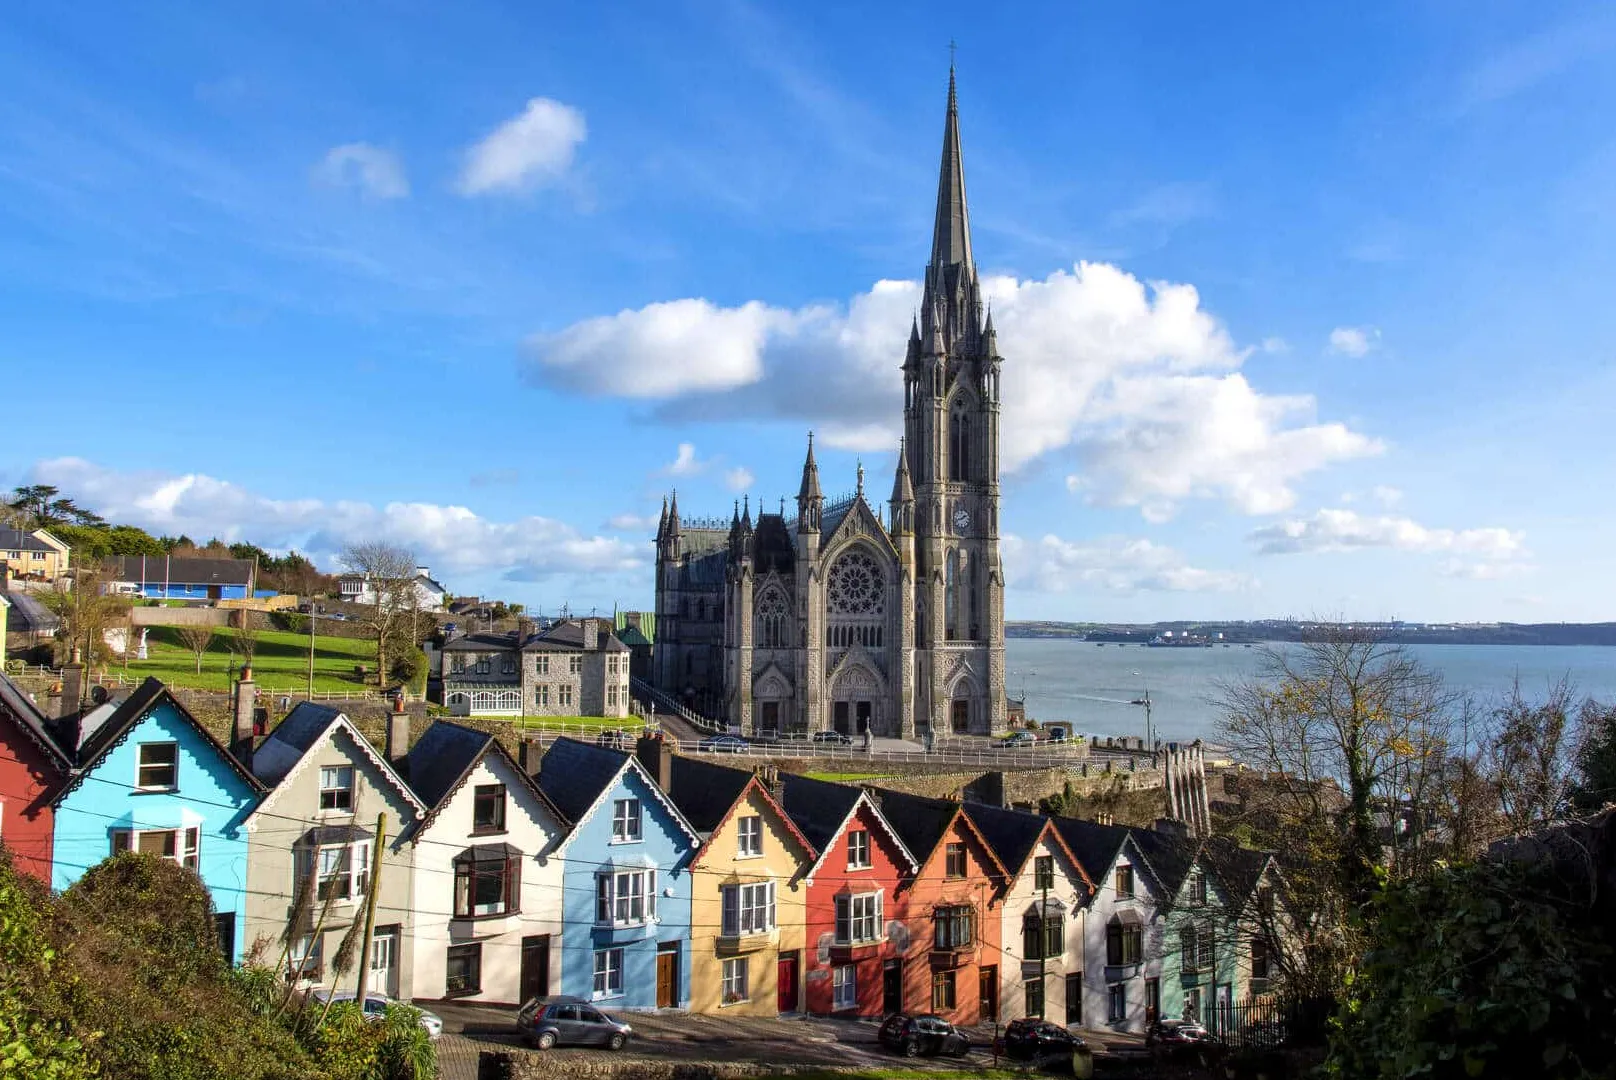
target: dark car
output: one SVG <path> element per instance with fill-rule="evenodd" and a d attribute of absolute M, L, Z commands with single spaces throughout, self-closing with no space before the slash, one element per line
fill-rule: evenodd
<path fill-rule="evenodd" d="M 996 748 L 1001 750 L 1035 746 L 1038 740 L 1034 733 L 1026 731 L 1013 733 L 1003 738 L 996 744 Z"/>
<path fill-rule="evenodd" d="M 937 1015 L 907 1016 L 903 1014 L 892 1014 L 883 1023 L 879 1032 L 879 1040 L 886 1047 L 910 1057 L 944 1055 L 965 1057 L 970 1049 L 970 1041 L 948 1021 Z"/>
<path fill-rule="evenodd" d="M 1152 1023 L 1146 1033 L 1146 1046 L 1155 1052 L 1167 1055 L 1192 1052 L 1203 1045 L 1213 1041 L 1208 1031 L 1198 1021 L 1169 1018 Z"/>
<path fill-rule="evenodd" d="M 1054 1023 L 1033 1017 L 1011 1021 L 1000 1040 L 1004 1055 L 1016 1060 L 1035 1060 L 1067 1054 L 1086 1045 L 1082 1039 Z"/>
<path fill-rule="evenodd" d="M 699 744 L 699 750 L 703 752 L 716 753 L 734 753 L 745 752 L 749 746 L 747 740 L 739 736 L 730 734 L 723 734 L 702 739 Z"/>
<path fill-rule="evenodd" d="M 558 997 L 535 998 L 521 1007 L 517 1015 L 517 1026 L 525 1042 L 543 1051 L 562 1045 L 604 1046 L 615 1051 L 623 1048 L 633 1031 L 630 1025 L 610 1018 L 590 1004 L 576 997 Z"/>
<path fill-rule="evenodd" d="M 853 744 L 852 738 L 846 734 L 835 730 L 825 730 L 812 733 L 811 742 L 817 744 L 825 744 L 845 746 Z"/>

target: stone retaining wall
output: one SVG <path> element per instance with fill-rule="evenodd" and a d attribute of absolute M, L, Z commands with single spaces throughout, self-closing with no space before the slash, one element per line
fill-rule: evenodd
<path fill-rule="evenodd" d="M 508 1077 L 512 1080 L 668 1080 L 739 1080 L 806 1073 L 817 1075 L 868 1075 L 870 1068 L 733 1062 L 703 1062 L 620 1059 L 605 1056 L 590 1058 L 573 1055 L 561 1056 L 526 1050 L 481 1051 L 478 1077 Z"/>

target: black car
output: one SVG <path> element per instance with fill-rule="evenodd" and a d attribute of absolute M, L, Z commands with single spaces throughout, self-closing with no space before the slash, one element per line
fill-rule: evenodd
<path fill-rule="evenodd" d="M 559 1045 L 594 1045 L 616 1050 L 622 1049 L 632 1033 L 630 1025 L 610 1018 L 590 1004 L 576 997 L 557 996 L 534 999 L 523 1005 L 517 1015 L 517 1026 L 524 1041 L 543 1051 Z"/>
<path fill-rule="evenodd" d="M 839 731 L 827 729 L 813 733 L 810 741 L 815 744 L 825 744 L 846 746 L 852 744 L 852 738 L 846 734 Z"/>
<path fill-rule="evenodd" d="M 721 734 L 702 739 L 698 747 L 701 752 L 712 753 L 738 753 L 747 751 L 749 747 L 747 740 L 738 735 L 728 734 Z"/>
<path fill-rule="evenodd" d="M 1003 1054 L 1015 1060 L 1035 1060 L 1068 1054 L 1086 1045 L 1082 1039 L 1054 1023 L 1034 1017 L 1012 1020 L 1001 1038 Z"/>
<path fill-rule="evenodd" d="M 970 1051 L 970 1041 L 948 1021 L 936 1015 L 907 1016 L 895 1013 L 886 1018 L 879 1031 L 879 1040 L 884 1046 L 910 1057 L 944 1055 L 965 1057 Z"/>

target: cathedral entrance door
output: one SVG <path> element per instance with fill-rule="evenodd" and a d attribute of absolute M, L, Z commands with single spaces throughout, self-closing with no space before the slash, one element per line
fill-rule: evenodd
<path fill-rule="evenodd" d="M 868 701 L 856 701 L 857 734 L 865 734 L 869 729 L 873 710 L 872 703 Z"/>
<path fill-rule="evenodd" d="M 969 732 L 970 703 L 968 699 L 956 699 L 951 702 L 951 726 L 954 733 L 960 734 Z"/>
<path fill-rule="evenodd" d="M 833 724 L 836 731 L 844 735 L 851 735 L 849 720 L 849 703 L 845 701 L 838 701 L 834 703 L 833 716 Z"/>

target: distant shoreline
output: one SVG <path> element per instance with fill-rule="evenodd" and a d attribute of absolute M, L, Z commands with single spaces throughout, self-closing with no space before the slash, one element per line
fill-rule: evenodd
<path fill-rule="evenodd" d="M 1178 622 L 1147 624 L 1103 624 L 1045 621 L 1007 621 L 1006 637 L 1021 639 L 1065 639 L 1127 646 L 1144 645 L 1157 636 L 1204 638 L 1214 646 L 1301 641 L 1316 623 L 1277 620 L 1256 622 Z M 1616 622 L 1607 623 L 1485 624 L 1368 624 L 1390 642 L 1402 644 L 1536 646 L 1616 646 Z"/>

